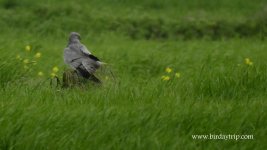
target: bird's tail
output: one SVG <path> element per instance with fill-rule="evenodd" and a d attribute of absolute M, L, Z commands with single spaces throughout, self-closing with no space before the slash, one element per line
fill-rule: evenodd
<path fill-rule="evenodd" d="M 100 65 L 106 65 L 108 64 L 104 62 L 100 62 L 99 60 Z"/>
<path fill-rule="evenodd" d="M 96 77 L 92 74 L 91 74 L 87 71 L 81 68 L 76 68 L 76 69 L 80 75 L 84 78 L 88 79 L 96 83 L 101 83 L 101 81 Z"/>
<path fill-rule="evenodd" d="M 98 78 L 93 75 L 91 75 L 88 79 L 96 83 L 101 83 L 101 82 Z"/>

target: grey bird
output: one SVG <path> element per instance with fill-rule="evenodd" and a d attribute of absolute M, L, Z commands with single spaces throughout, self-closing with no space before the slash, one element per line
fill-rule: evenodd
<path fill-rule="evenodd" d="M 98 58 L 91 54 L 91 52 L 87 49 L 85 45 L 84 45 L 80 42 L 81 38 L 79 33 L 75 32 L 71 32 L 69 37 L 69 41 L 67 46 L 64 50 L 64 62 L 77 72 L 79 75 L 85 78 L 93 81 L 97 83 L 101 83 L 101 81 L 97 78 L 94 75 L 94 74 L 99 67 L 100 69 L 101 64 L 102 64 L 100 60 Z"/>

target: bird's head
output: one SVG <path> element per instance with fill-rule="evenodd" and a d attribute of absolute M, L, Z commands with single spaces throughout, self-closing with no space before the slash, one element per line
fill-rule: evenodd
<path fill-rule="evenodd" d="M 80 34 L 76 32 L 71 32 L 69 38 L 69 42 L 76 42 L 80 40 L 81 40 Z"/>

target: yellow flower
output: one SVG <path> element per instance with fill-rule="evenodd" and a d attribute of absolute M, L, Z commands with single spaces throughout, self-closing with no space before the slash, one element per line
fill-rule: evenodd
<path fill-rule="evenodd" d="M 57 75 L 53 72 L 50 74 L 52 78 L 56 77 Z"/>
<path fill-rule="evenodd" d="M 28 64 L 29 63 L 29 59 L 24 59 L 23 62 L 24 64 Z"/>
<path fill-rule="evenodd" d="M 55 74 L 56 73 L 60 70 L 59 69 L 56 65 L 55 68 L 54 66 L 52 70 Z"/>
<path fill-rule="evenodd" d="M 170 78 L 169 76 L 163 76 L 161 77 L 163 81 L 167 81 L 171 79 Z"/>
<path fill-rule="evenodd" d="M 36 53 L 34 57 L 36 58 L 40 58 L 41 57 L 41 53 L 39 52 L 37 53 Z"/>
<path fill-rule="evenodd" d="M 178 71 L 176 74 L 175 72 L 175 77 L 178 78 L 182 77 L 181 76 L 181 75 Z"/>
<path fill-rule="evenodd" d="M 25 48 L 25 49 L 27 52 L 31 51 L 31 46 L 29 45 L 28 44 Z"/>
<path fill-rule="evenodd" d="M 249 65 L 250 66 L 254 65 L 253 64 L 253 63 L 249 58 L 245 58 L 245 64 Z"/>
<path fill-rule="evenodd" d="M 173 70 L 169 67 L 168 67 L 164 70 L 168 73 L 171 73 L 172 71 Z"/>
<path fill-rule="evenodd" d="M 43 72 L 39 71 L 41 72 L 38 72 L 38 76 L 43 76 L 44 75 Z"/>
<path fill-rule="evenodd" d="M 253 64 L 253 62 L 249 62 L 248 65 L 252 66 Z"/>
<path fill-rule="evenodd" d="M 250 59 L 249 58 L 245 58 L 245 62 L 247 65 L 250 61 Z"/>

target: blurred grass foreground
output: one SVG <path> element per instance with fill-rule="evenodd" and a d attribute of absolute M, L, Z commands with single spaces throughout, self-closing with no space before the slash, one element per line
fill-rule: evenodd
<path fill-rule="evenodd" d="M 115 0 L 63 0 L 59 1 L 49 0 L 0 0 L 0 106 L 0 150 L 23 149 L 155 149 L 255 149 L 266 150 L 267 121 L 266 104 L 267 90 L 266 39 L 267 29 L 267 2 L 263 0 Z M 101 60 L 108 63 L 107 67 L 101 68 L 96 74 L 104 83 L 100 86 L 96 86 L 90 83 L 80 84 L 75 87 L 73 82 L 68 82 L 71 88 L 63 88 L 58 85 L 58 81 L 72 79 L 81 83 L 77 76 L 71 77 L 66 74 L 73 73 L 63 61 L 63 50 L 67 45 L 69 33 L 73 31 L 80 32 L 82 39 L 82 43 L 96 56 Z M 192 135 L 253 135 L 251 139 L 194 139 Z"/>

